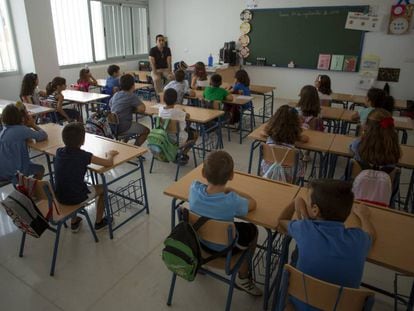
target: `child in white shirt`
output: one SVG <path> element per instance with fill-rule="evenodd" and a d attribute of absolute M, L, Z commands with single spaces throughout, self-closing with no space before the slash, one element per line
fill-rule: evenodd
<path fill-rule="evenodd" d="M 181 104 L 183 103 L 183 99 L 185 95 L 194 96 L 195 96 L 195 92 L 192 90 L 190 88 L 187 80 L 185 80 L 185 72 L 180 69 L 175 71 L 175 80 L 171 81 L 164 87 L 164 91 L 171 88 L 174 89 L 177 93 L 177 99 L 176 103 Z"/>

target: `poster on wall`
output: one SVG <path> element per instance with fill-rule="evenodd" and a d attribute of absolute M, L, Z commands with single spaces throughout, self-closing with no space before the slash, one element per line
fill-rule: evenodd
<path fill-rule="evenodd" d="M 370 16 L 370 15 L 358 12 L 349 12 L 347 18 L 345 26 L 346 29 L 360 30 L 365 31 L 379 31 L 380 29 L 382 18 L 379 16 Z"/>
<path fill-rule="evenodd" d="M 246 0 L 246 7 L 249 9 L 257 8 L 258 6 L 258 1 L 260 0 Z"/>
<path fill-rule="evenodd" d="M 388 29 L 388 33 L 398 35 L 409 33 L 414 9 L 414 4 L 410 4 L 410 0 L 400 0 L 398 4 L 391 6 L 391 11 Z"/>
<path fill-rule="evenodd" d="M 379 81 L 392 82 L 397 82 L 399 81 L 400 69 L 398 68 L 379 68 L 377 80 Z"/>
<path fill-rule="evenodd" d="M 342 71 L 343 67 L 344 57 L 344 55 L 332 55 L 331 63 L 330 68 L 330 70 L 337 71 Z"/>
<path fill-rule="evenodd" d="M 351 55 L 347 55 L 344 57 L 343 70 L 343 71 L 350 72 L 355 72 L 356 70 L 357 61 L 358 57 L 356 56 Z"/>
<path fill-rule="evenodd" d="M 331 58 L 331 55 L 329 54 L 319 54 L 318 65 L 317 64 L 317 69 L 322 70 L 329 70 Z"/>

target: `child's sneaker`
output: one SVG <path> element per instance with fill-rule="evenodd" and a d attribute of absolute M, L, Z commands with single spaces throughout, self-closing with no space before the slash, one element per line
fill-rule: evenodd
<path fill-rule="evenodd" d="M 100 223 L 95 223 L 94 227 L 95 229 L 95 231 L 100 231 L 108 226 L 108 219 L 105 215 L 105 217 L 103 217 Z M 113 218 L 111 218 L 112 222 L 113 224 Z"/>
<path fill-rule="evenodd" d="M 71 229 L 72 233 L 76 233 L 79 232 L 80 228 L 81 228 L 82 218 L 78 216 L 77 215 L 75 222 L 71 222 Z"/>
<path fill-rule="evenodd" d="M 251 278 L 248 277 L 243 279 L 238 276 L 237 275 L 235 282 L 237 288 L 244 291 L 253 296 L 262 296 L 262 290 L 258 288 Z"/>

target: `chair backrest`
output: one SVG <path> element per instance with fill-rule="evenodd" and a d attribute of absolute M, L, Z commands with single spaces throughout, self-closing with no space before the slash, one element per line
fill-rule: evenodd
<path fill-rule="evenodd" d="M 351 175 L 352 179 L 354 179 L 360 174 L 363 169 L 360 164 L 359 162 L 354 159 L 351 159 Z M 387 174 L 391 177 L 391 182 L 394 183 L 396 177 L 401 171 L 401 169 L 397 167 L 396 167 L 389 173 Z"/>
<path fill-rule="evenodd" d="M 323 281 L 305 274 L 290 265 L 285 265 L 284 268 L 285 277 L 284 281 L 288 281 L 286 293 L 304 302 L 313 307 L 323 310 L 369 310 L 373 303 L 374 295 L 373 291 L 343 287 Z M 285 301 L 286 297 L 280 297 Z"/>
<path fill-rule="evenodd" d="M 117 137 L 118 133 L 119 119 L 118 115 L 114 112 L 108 112 L 107 119 L 108 122 L 115 137 Z"/>
<path fill-rule="evenodd" d="M 145 71 L 138 71 L 138 75 L 137 75 L 140 82 L 145 82 L 143 83 L 150 81 L 148 80 L 149 72 Z"/>
<path fill-rule="evenodd" d="M 202 100 L 201 98 L 200 103 L 201 108 L 204 108 L 218 110 L 222 110 L 222 102 L 217 100 L 211 101 L 203 99 Z"/>
<path fill-rule="evenodd" d="M 169 119 L 169 123 L 166 130 L 168 132 L 166 133 L 174 134 L 178 134 L 180 131 L 179 121 L 177 120 Z M 166 119 L 164 118 L 160 118 L 160 124 L 162 127 Z"/>
<path fill-rule="evenodd" d="M 221 221 L 217 220 L 210 220 L 204 224 L 198 231 L 198 235 L 202 240 L 226 246 L 231 244 L 236 237 L 236 231 L 235 227 L 234 222 Z M 189 223 L 193 224 L 201 217 L 196 214 L 189 211 Z"/>
<path fill-rule="evenodd" d="M 272 163 L 276 162 L 281 164 L 281 165 L 289 167 L 293 167 L 296 163 L 296 159 L 298 151 L 298 150 L 280 146 L 265 144 L 267 143 L 262 143 L 263 160 L 267 162 Z"/>

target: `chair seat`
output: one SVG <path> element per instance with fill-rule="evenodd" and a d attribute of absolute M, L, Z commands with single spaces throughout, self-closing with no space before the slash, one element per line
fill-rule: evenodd
<path fill-rule="evenodd" d="M 59 212 L 59 216 L 57 213 L 55 209 L 55 207 L 53 211 L 53 221 L 57 222 L 63 219 L 69 215 L 84 207 L 87 203 L 81 203 L 83 204 L 71 205 L 67 205 L 59 204 L 58 203 L 57 208 Z M 48 213 L 49 209 L 48 200 L 42 200 L 37 202 L 36 203 L 36 204 L 40 211 L 43 215 L 45 218 Z"/>
<path fill-rule="evenodd" d="M 225 270 L 226 261 L 226 257 L 219 257 L 205 264 L 205 266 L 208 266 L 213 268 Z M 242 256 L 243 252 L 239 252 L 237 253 L 232 255 L 230 266 L 230 269 L 234 269 L 233 268 L 240 258 Z M 211 254 L 202 249 L 201 252 L 202 258 L 208 258 Z"/>

